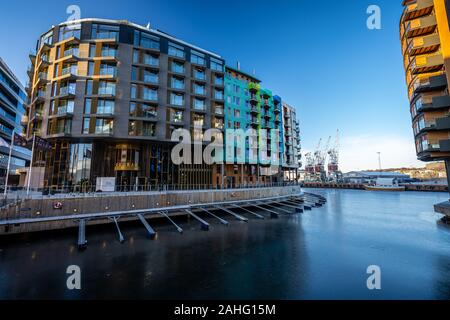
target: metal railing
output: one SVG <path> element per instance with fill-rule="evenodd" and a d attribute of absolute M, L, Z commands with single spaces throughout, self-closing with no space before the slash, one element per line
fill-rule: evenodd
<path fill-rule="evenodd" d="M 0 187 L 1 196 L 0 197 L 0 207 L 16 202 L 20 200 L 32 198 L 37 199 L 50 196 L 67 197 L 96 195 L 94 196 L 110 196 L 115 194 L 120 195 L 124 193 L 149 193 L 158 192 L 181 191 L 201 191 L 224 190 L 258 189 L 279 187 L 300 186 L 300 182 L 296 181 L 286 181 L 282 182 L 267 182 L 245 183 L 241 184 L 237 183 L 226 183 L 223 185 L 201 184 L 138 184 L 130 185 L 126 184 L 116 185 L 113 190 L 105 191 L 97 190 L 96 186 L 88 183 L 81 185 L 77 185 L 56 187 L 30 188 L 29 193 L 25 187 L 9 187 L 5 198 L 4 193 L 4 186 Z"/>

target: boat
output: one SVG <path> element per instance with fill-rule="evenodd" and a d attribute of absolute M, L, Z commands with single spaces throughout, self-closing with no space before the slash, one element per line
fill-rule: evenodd
<path fill-rule="evenodd" d="M 376 185 L 366 185 L 364 186 L 365 190 L 370 191 L 404 191 L 406 190 L 405 186 L 400 186 L 397 181 L 396 179 L 388 178 L 378 178 L 375 184 Z"/>

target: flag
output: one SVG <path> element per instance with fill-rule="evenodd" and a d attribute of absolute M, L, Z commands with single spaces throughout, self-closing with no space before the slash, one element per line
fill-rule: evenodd
<path fill-rule="evenodd" d="M 25 137 L 22 136 L 16 133 L 14 133 L 14 135 L 13 144 L 17 146 L 25 148 L 29 148 L 30 146 L 28 142 Z"/>
<path fill-rule="evenodd" d="M 52 149 L 52 146 L 50 142 L 40 137 L 36 136 L 35 137 L 35 148 L 36 150 L 47 151 Z"/>

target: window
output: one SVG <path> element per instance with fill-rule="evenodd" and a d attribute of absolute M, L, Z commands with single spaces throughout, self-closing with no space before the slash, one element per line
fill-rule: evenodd
<path fill-rule="evenodd" d="M 171 71 L 173 72 L 180 73 L 185 73 L 184 64 L 176 61 L 172 61 L 171 67 Z"/>
<path fill-rule="evenodd" d="M 182 58 L 185 58 L 185 54 L 184 49 L 182 46 L 177 45 L 173 43 L 169 43 L 168 54 L 171 56 Z"/>
<path fill-rule="evenodd" d="M 242 105 L 241 104 L 241 101 L 240 97 L 238 97 L 234 96 L 233 99 L 233 103 L 238 106 Z"/>
<path fill-rule="evenodd" d="M 72 114 L 74 109 L 74 100 L 61 100 L 59 103 L 58 109 L 57 112 L 58 115 L 68 114 Z"/>
<path fill-rule="evenodd" d="M 88 98 L 85 100 L 85 104 L 84 113 L 86 114 L 90 114 L 91 112 L 92 103 L 92 99 Z"/>
<path fill-rule="evenodd" d="M 155 124 L 150 122 L 145 122 L 144 120 L 142 127 L 142 136 L 154 136 L 156 132 L 156 126 Z"/>
<path fill-rule="evenodd" d="M 137 121 L 129 121 L 128 134 L 130 136 L 136 136 L 137 134 Z"/>
<path fill-rule="evenodd" d="M 108 45 L 103 45 L 102 47 L 101 56 L 104 57 L 116 57 L 117 53 L 117 49 L 116 46 Z"/>
<path fill-rule="evenodd" d="M 96 44 L 90 44 L 89 49 L 89 57 L 93 58 L 94 57 L 96 56 Z"/>
<path fill-rule="evenodd" d="M 183 122 L 183 111 L 173 110 L 172 109 L 171 114 L 170 121 L 173 122 L 178 123 Z"/>
<path fill-rule="evenodd" d="M 181 94 L 171 93 L 170 96 L 170 104 L 179 106 L 183 106 L 184 104 L 184 96 Z"/>
<path fill-rule="evenodd" d="M 140 63 L 140 55 L 139 50 L 134 49 L 133 52 L 133 63 Z"/>
<path fill-rule="evenodd" d="M 91 60 L 88 64 L 88 76 L 92 76 L 94 75 L 95 67 L 95 63 L 92 61 Z"/>
<path fill-rule="evenodd" d="M 110 119 L 97 118 L 95 121 L 95 134 L 111 134 L 113 130 L 113 121 L 114 120 Z"/>
<path fill-rule="evenodd" d="M 62 41 L 73 37 L 78 38 L 80 38 L 81 30 L 81 26 L 82 25 L 78 24 L 77 25 L 63 26 L 60 27 L 59 32 L 59 41 Z"/>
<path fill-rule="evenodd" d="M 130 102 L 129 114 L 131 117 L 135 117 L 139 116 L 137 114 L 137 104 L 133 102 L 131 104 Z"/>
<path fill-rule="evenodd" d="M 198 80 L 204 80 L 206 79 L 206 75 L 204 70 L 196 68 L 195 67 L 193 74 L 194 72 L 194 78 Z"/>
<path fill-rule="evenodd" d="M 150 49 L 160 50 L 160 40 L 158 37 L 150 35 L 146 33 L 142 32 L 136 30 L 134 33 L 134 46 Z"/>
<path fill-rule="evenodd" d="M 205 58 L 204 54 L 195 51 L 191 51 L 191 63 L 199 65 L 205 65 Z"/>
<path fill-rule="evenodd" d="M 210 67 L 211 69 L 216 71 L 223 72 L 223 62 L 217 59 L 213 58 L 211 58 L 210 61 Z"/>
<path fill-rule="evenodd" d="M 218 86 L 223 86 L 224 82 L 223 77 L 216 75 L 214 77 L 214 84 Z"/>
<path fill-rule="evenodd" d="M 205 109 L 205 100 L 197 98 L 194 98 L 193 101 L 193 107 L 195 110 L 199 110 L 204 111 Z"/>
<path fill-rule="evenodd" d="M 234 112 L 234 116 L 235 118 L 239 118 L 240 116 L 240 110 L 235 110 Z"/>
<path fill-rule="evenodd" d="M 185 86 L 184 79 L 176 77 L 172 77 L 171 82 L 171 88 L 176 89 L 184 89 Z"/>
<path fill-rule="evenodd" d="M 95 24 L 92 25 L 92 29 L 91 38 L 94 39 L 114 39 L 117 41 L 119 37 L 119 32 L 120 28 L 117 26 Z"/>
<path fill-rule="evenodd" d="M 139 80 L 139 68 L 137 67 L 132 67 L 131 80 L 135 81 Z"/>
<path fill-rule="evenodd" d="M 114 108 L 115 104 L 114 101 L 110 100 L 106 100 L 100 99 L 98 101 L 97 110 L 96 114 L 114 114 Z"/>
<path fill-rule="evenodd" d="M 204 85 L 199 85 L 201 84 L 194 83 L 193 88 L 194 93 L 200 95 L 204 95 L 206 94 L 206 90 Z"/>
<path fill-rule="evenodd" d="M 215 89 L 214 92 L 214 98 L 218 100 L 223 100 L 223 91 Z"/>
<path fill-rule="evenodd" d="M 204 116 L 202 115 L 194 114 L 193 117 L 193 126 L 196 127 L 201 127 L 199 128 L 203 127 L 204 123 Z"/>
<path fill-rule="evenodd" d="M 78 46 L 67 46 L 65 49 L 64 53 L 64 57 L 73 56 L 78 56 L 79 51 Z"/>
<path fill-rule="evenodd" d="M 41 48 L 45 45 L 43 44 L 52 45 L 53 43 L 53 31 L 51 31 L 46 34 L 42 36 L 39 42 L 39 48 Z"/>
<path fill-rule="evenodd" d="M 159 78 L 158 73 L 152 72 L 148 70 L 144 70 L 144 82 L 148 83 L 152 83 L 157 84 L 159 82 Z"/>
<path fill-rule="evenodd" d="M 116 84 L 114 82 L 104 81 L 100 81 L 99 83 L 98 94 L 101 95 L 115 95 L 116 88 Z"/>
<path fill-rule="evenodd" d="M 112 64 L 110 64 L 102 63 L 100 67 L 100 75 L 116 76 L 116 66 Z"/>
<path fill-rule="evenodd" d="M 83 126 L 82 133 L 85 134 L 89 134 L 90 120 L 90 118 L 86 118 L 88 117 L 84 118 L 83 122 Z"/>
<path fill-rule="evenodd" d="M 142 95 L 142 99 L 147 100 L 157 101 L 158 99 L 158 93 L 156 89 L 151 88 L 144 86 L 143 88 Z"/>
<path fill-rule="evenodd" d="M 87 80 L 86 83 L 86 87 L 85 94 L 88 95 L 92 95 L 93 93 L 93 80 Z"/>
<path fill-rule="evenodd" d="M 137 99 L 138 97 L 138 86 L 134 84 L 132 84 L 131 87 L 131 99 Z"/>
<path fill-rule="evenodd" d="M 157 108 L 154 106 L 148 105 L 146 104 L 142 104 L 142 116 L 148 118 L 153 118 L 157 117 Z"/>
<path fill-rule="evenodd" d="M 159 57 L 155 55 L 144 53 L 143 58 L 143 63 L 147 65 L 154 66 L 156 67 L 159 66 Z"/>

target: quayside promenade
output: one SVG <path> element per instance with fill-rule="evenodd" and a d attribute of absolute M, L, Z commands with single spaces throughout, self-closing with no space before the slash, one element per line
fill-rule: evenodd
<path fill-rule="evenodd" d="M 87 245 L 85 228 L 89 225 L 94 225 L 111 223 L 115 225 L 120 243 L 125 240 L 118 223 L 133 220 L 140 220 L 148 236 L 152 239 L 156 233 L 146 219 L 159 218 L 166 218 L 181 234 L 183 231 L 172 218 L 182 215 L 197 220 L 203 230 L 209 230 L 209 224 L 203 217 L 214 217 L 219 223 L 229 224 L 223 216 L 227 214 L 230 218 L 244 222 L 248 221 L 247 214 L 260 219 L 269 218 L 277 218 L 281 214 L 301 213 L 324 204 L 326 200 L 322 197 L 303 192 L 298 184 L 284 185 L 262 186 L 258 188 L 242 188 L 219 190 L 185 190 L 138 192 L 43 195 L 33 195 L 19 199 L 3 207 L 0 211 L 0 236 L 4 235 L 61 229 L 72 228 L 78 228 L 78 247 L 83 248 Z M 256 213 L 257 210 L 264 212 L 266 216 Z"/>

